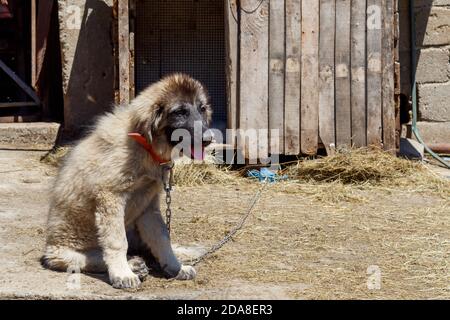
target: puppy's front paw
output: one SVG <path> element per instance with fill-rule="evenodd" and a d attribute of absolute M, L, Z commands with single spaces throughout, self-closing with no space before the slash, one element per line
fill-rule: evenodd
<path fill-rule="evenodd" d="M 177 276 L 174 278 L 177 280 L 193 280 L 196 276 L 196 272 L 195 268 L 191 266 L 187 266 L 183 265 Z"/>
<path fill-rule="evenodd" d="M 144 281 L 147 277 L 149 274 L 149 270 L 145 262 L 141 257 L 136 256 L 131 258 L 127 261 L 133 273 L 137 275 L 138 276 L 140 281 Z"/>
<path fill-rule="evenodd" d="M 125 274 L 121 275 L 114 274 L 110 275 L 110 280 L 113 287 L 117 289 L 135 289 L 139 287 L 141 283 L 140 279 L 137 275 L 130 271 Z"/>

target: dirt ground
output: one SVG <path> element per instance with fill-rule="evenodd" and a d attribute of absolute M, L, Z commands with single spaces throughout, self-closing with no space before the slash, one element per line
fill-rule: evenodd
<path fill-rule="evenodd" d="M 55 168 L 40 162 L 41 152 L 0 151 L 0 298 L 53 299 L 175 299 L 179 298 L 200 299 L 406 299 L 450 299 L 450 200 L 447 193 L 431 192 L 412 187 L 407 189 L 324 185 L 321 194 L 314 191 L 318 189 L 288 184 L 267 187 L 243 230 L 225 247 L 209 259 L 197 266 L 198 276 L 194 282 L 177 282 L 149 277 L 138 291 L 122 291 L 113 289 L 107 284 L 105 275 L 79 275 L 79 288 L 69 285 L 74 276 L 45 270 L 38 264 L 44 243 L 49 187 L 55 175 Z M 173 194 L 173 242 L 178 245 L 180 254 L 187 249 L 200 251 L 216 242 L 240 220 L 260 185 L 256 183 L 246 185 L 178 187 Z"/>

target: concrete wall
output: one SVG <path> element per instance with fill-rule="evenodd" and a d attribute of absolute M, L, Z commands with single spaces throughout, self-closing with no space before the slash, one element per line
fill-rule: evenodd
<path fill-rule="evenodd" d="M 63 78 L 65 131 L 72 134 L 77 134 L 93 123 L 97 115 L 102 114 L 112 106 L 114 99 L 114 65 L 112 36 L 113 24 L 113 0 L 58 0 L 60 27 L 60 36 L 62 56 L 62 72 Z"/>
<path fill-rule="evenodd" d="M 450 0 L 415 0 L 416 35 L 417 56 L 416 77 L 418 85 L 419 127 L 426 143 L 450 142 Z M 400 54 L 402 65 L 402 92 L 410 94 L 410 43 L 408 1 L 400 0 Z"/>

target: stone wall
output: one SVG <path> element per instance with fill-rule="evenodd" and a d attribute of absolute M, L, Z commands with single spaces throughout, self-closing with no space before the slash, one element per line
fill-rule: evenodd
<path fill-rule="evenodd" d="M 445 142 L 450 143 L 450 0 L 415 0 L 415 7 L 417 60 L 416 74 L 418 98 L 419 118 L 419 129 L 426 143 L 436 143 Z M 408 1 L 400 0 L 400 48 L 402 68 L 402 92 L 409 94 L 410 90 L 410 43 Z"/>
<path fill-rule="evenodd" d="M 66 132 L 70 134 L 77 134 L 83 131 L 95 121 L 96 117 L 110 109 L 114 101 L 114 61 L 112 35 L 113 25 L 113 0 L 58 0 L 59 12 L 60 38 L 61 43 L 64 102 L 64 127 Z"/>

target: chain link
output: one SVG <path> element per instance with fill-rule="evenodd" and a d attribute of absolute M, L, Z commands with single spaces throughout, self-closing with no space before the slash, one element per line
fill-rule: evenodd
<path fill-rule="evenodd" d="M 253 211 L 254 208 L 261 197 L 262 193 L 266 188 L 269 183 L 266 178 L 261 187 L 258 191 L 253 198 L 251 203 L 245 214 L 237 225 L 221 240 L 216 244 L 212 246 L 209 250 L 198 257 L 190 261 L 190 265 L 195 266 L 204 260 L 209 256 L 217 251 L 230 241 L 231 241 L 238 231 L 242 229 L 246 221 Z"/>
<path fill-rule="evenodd" d="M 213 246 L 206 252 L 191 261 L 191 265 L 194 266 L 204 260 L 209 256 L 217 251 L 230 241 L 237 232 L 242 229 L 246 221 L 251 214 L 256 204 L 259 200 L 263 192 L 268 185 L 268 181 L 266 180 L 256 194 L 253 199 L 247 211 L 240 221 L 223 239 Z M 164 185 L 164 189 L 166 193 L 166 225 L 170 236 L 171 230 L 171 220 L 172 214 L 171 205 L 172 199 L 171 194 L 173 186 L 173 163 L 168 164 L 164 164 L 163 169 L 162 180 Z"/>
<path fill-rule="evenodd" d="M 173 163 L 169 163 L 171 164 L 165 164 L 163 165 L 163 169 L 162 178 L 164 186 L 164 189 L 166 193 L 166 197 L 165 201 L 166 203 L 166 209 L 165 213 L 166 217 L 166 225 L 170 236 L 171 230 L 171 220 L 172 214 L 171 205 L 172 199 L 171 194 L 173 186 Z"/>

